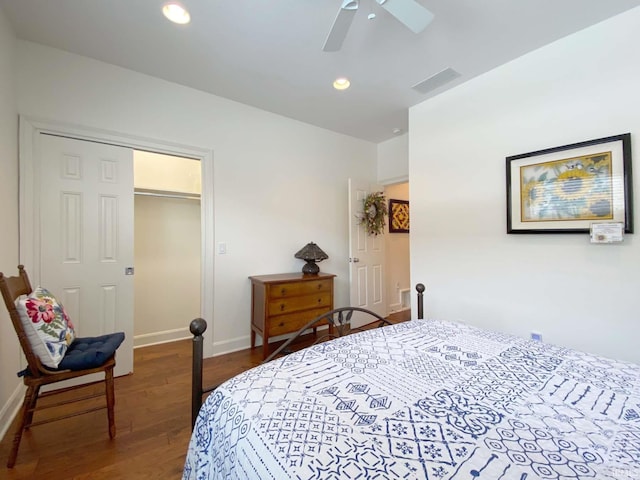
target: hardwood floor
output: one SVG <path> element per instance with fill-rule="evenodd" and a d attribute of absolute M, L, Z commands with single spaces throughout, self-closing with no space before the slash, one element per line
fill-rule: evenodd
<path fill-rule="evenodd" d="M 15 467 L 11 470 L 5 467 L 14 432 L 15 422 L 0 443 L 0 479 L 94 480 L 133 479 L 177 479 L 181 477 L 187 446 L 190 438 L 191 340 L 186 340 L 136 349 L 134 353 L 135 374 L 115 379 L 117 436 L 114 440 L 109 440 L 106 410 L 100 411 L 34 427 L 24 434 Z M 206 359 L 203 366 L 204 385 L 219 384 L 227 379 L 260 363 L 262 350 L 254 348 Z M 99 383 L 62 395 L 82 395 L 103 386 Z M 401 312 L 388 317 L 393 322 L 408 320 L 409 312 Z M 36 413 L 35 420 L 41 415 L 46 415 L 46 411 Z"/>

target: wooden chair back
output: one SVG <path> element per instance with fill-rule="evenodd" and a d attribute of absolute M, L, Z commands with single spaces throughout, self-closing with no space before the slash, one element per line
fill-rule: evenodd
<path fill-rule="evenodd" d="M 0 271 L 0 289 L 14 328 L 18 337 L 20 345 L 26 357 L 30 373 L 32 377 L 39 377 L 48 370 L 42 364 L 39 359 L 34 353 L 29 342 L 17 309 L 15 302 L 21 295 L 29 295 L 33 290 L 29 279 L 23 265 L 18 265 L 18 275 L 7 277 Z"/>

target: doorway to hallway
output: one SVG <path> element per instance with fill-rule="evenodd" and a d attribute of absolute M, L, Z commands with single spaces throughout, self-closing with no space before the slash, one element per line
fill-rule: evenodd
<path fill-rule="evenodd" d="M 392 213 L 390 209 L 384 238 L 385 244 L 385 283 L 387 306 L 387 313 L 390 314 L 411 309 L 411 299 L 412 291 L 410 283 L 410 248 L 409 233 L 396 233 L 390 231 L 389 224 L 392 220 Z M 409 181 L 397 184 L 385 185 L 384 193 L 388 203 L 391 199 L 396 200 L 409 201 Z"/>

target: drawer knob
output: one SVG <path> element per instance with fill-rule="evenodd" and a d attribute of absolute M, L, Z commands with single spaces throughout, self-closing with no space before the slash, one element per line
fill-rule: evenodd
<path fill-rule="evenodd" d="M 322 284 L 318 284 L 317 287 L 318 291 L 319 290 L 322 288 Z"/>
<path fill-rule="evenodd" d="M 287 290 L 285 289 L 287 288 L 282 288 L 281 291 L 281 295 L 285 295 Z"/>
<path fill-rule="evenodd" d="M 279 325 L 279 327 L 284 327 L 285 323 L 284 325 L 284 322 L 280 322 Z"/>
<path fill-rule="evenodd" d="M 280 309 L 282 312 L 285 308 L 285 304 L 281 304 L 280 307 Z"/>
<path fill-rule="evenodd" d="M 322 298 L 318 298 L 318 303 L 322 303 Z"/>

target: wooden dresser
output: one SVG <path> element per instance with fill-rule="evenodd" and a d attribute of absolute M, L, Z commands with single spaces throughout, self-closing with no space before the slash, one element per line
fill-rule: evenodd
<path fill-rule="evenodd" d="M 307 275 L 300 273 L 293 273 L 253 276 L 249 277 L 252 283 L 251 348 L 255 347 L 256 333 L 263 338 L 263 358 L 268 357 L 268 348 L 269 338 L 297 331 L 308 322 L 323 313 L 333 309 L 333 280 L 335 275 L 321 272 L 316 275 Z"/>

